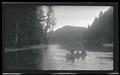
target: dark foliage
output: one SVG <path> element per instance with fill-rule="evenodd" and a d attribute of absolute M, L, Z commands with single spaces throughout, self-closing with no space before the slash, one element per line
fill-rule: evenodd
<path fill-rule="evenodd" d="M 103 44 L 112 44 L 113 42 L 113 7 L 112 7 L 109 9 L 104 13 L 101 12 L 98 18 L 96 17 L 92 25 L 90 26 L 89 27 L 87 31 L 86 30 L 86 35 L 85 36 L 87 41 L 86 45 L 87 43 L 87 47 L 92 49 L 95 48 L 93 49 L 98 49 L 102 48 Z"/>
<path fill-rule="evenodd" d="M 5 47 L 20 47 L 32 45 L 41 44 L 41 39 L 43 32 L 42 28 L 42 24 L 39 24 L 39 20 L 37 19 L 36 10 L 36 6 L 20 5 L 16 5 L 12 4 L 14 5 L 3 5 L 3 24 L 5 29 L 4 33 L 5 31 Z"/>

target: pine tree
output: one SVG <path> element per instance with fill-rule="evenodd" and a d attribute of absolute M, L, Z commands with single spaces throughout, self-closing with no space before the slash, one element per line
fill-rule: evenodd
<path fill-rule="evenodd" d="M 50 37 L 51 37 L 53 30 L 54 26 L 55 28 L 56 22 L 55 14 L 54 10 L 52 6 L 48 6 L 47 16 L 46 23 L 45 31 L 47 36 L 46 35 L 47 39 L 47 43 Z M 51 33 L 48 37 L 47 32 L 51 32 Z"/>
<path fill-rule="evenodd" d="M 45 41 L 47 37 L 46 38 L 45 26 L 46 28 L 46 24 L 45 13 L 44 15 L 45 11 L 44 13 L 42 6 L 38 6 L 37 9 L 37 16 L 39 23 L 38 21 L 38 26 L 41 26 L 42 30 L 42 34 L 40 35 L 41 39 L 41 43 L 44 44 L 45 44 Z"/>

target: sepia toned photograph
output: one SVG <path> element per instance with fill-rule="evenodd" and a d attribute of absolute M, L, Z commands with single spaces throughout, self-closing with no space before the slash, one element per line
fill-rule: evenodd
<path fill-rule="evenodd" d="M 7 70 L 78 70 L 83 71 L 81 70 L 100 71 L 98 70 L 104 71 L 113 70 L 114 68 L 114 42 L 113 38 L 114 32 L 113 28 L 114 24 L 113 21 L 114 7 L 112 6 L 93 6 L 83 5 L 85 6 L 79 5 L 80 6 L 74 5 L 76 6 L 70 5 L 39 5 L 19 3 L 18 4 L 14 3 L 3 3 L 2 8 L 2 25 L 4 29 L 4 51 L 3 49 L 4 55 L 4 68 Z"/>

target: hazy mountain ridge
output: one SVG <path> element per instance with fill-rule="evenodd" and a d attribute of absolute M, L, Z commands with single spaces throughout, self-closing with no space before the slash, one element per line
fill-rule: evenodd
<path fill-rule="evenodd" d="M 55 31 L 53 31 L 53 33 L 49 41 L 49 43 L 55 44 L 54 43 L 63 45 L 72 46 L 74 45 L 75 48 L 76 46 L 77 48 L 78 44 L 77 42 L 82 40 L 83 39 L 84 31 L 88 29 L 83 27 L 67 26 L 65 26 Z"/>

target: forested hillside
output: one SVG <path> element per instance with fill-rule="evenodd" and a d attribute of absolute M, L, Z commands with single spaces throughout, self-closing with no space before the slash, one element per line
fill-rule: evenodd
<path fill-rule="evenodd" d="M 86 36 L 85 34 L 87 42 L 88 43 L 86 43 L 88 48 L 95 48 L 99 49 L 102 48 L 103 44 L 112 44 L 113 42 L 113 8 L 112 7 L 109 9 L 104 13 L 101 12 L 99 15 L 99 17 L 96 17 L 94 21 L 91 26 L 90 25 L 87 31 L 86 32 Z"/>
<path fill-rule="evenodd" d="M 2 22 L 3 22 L 2 24 L 3 28 L 2 32 L 4 32 L 3 34 L 5 38 L 4 37 L 4 42 L 5 48 L 18 48 L 30 46 L 34 45 L 47 44 L 47 35 L 48 29 L 50 32 L 50 30 L 52 31 L 54 25 L 55 27 L 55 19 L 56 21 L 54 14 L 55 16 L 54 9 L 53 11 L 52 6 L 47 6 L 47 10 L 45 15 L 45 13 L 42 6 L 38 6 L 36 5 L 32 6 L 23 4 L 5 4 L 4 6 L 3 4 L 2 11 Z"/>

